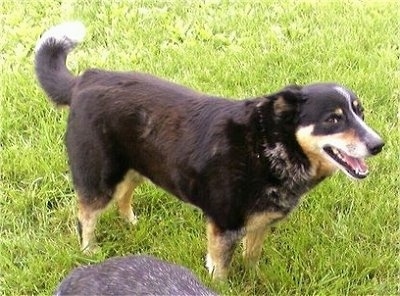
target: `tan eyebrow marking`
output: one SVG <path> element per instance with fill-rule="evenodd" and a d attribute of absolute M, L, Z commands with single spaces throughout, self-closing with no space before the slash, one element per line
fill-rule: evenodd
<path fill-rule="evenodd" d="M 343 110 L 340 108 L 336 108 L 338 109 L 335 109 L 334 113 L 337 115 L 343 115 Z"/>
<path fill-rule="evenodd" d="M 359 106 L 359 102 L 356 100 L 355 99 L 352 103 L 354 107 L 358 107 Z"/>

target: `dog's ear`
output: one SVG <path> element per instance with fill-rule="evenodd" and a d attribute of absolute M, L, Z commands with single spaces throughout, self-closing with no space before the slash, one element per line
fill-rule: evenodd
<path fill-rule="evenodd" d="M 303 86 L 295 84 L 290 84 L 283 88 L 283 90 L 287 90 L 300 91 L 302 90 Z"/>
<path fill-rule="evenodd" d="M 273 95 L 273 106 L 274 114 L 279 118 L 284 118 L 288 116 L 292 117 L 293 113 L 297 113 L 299 106 L 305 99 L 305 98 L 302 92 L 302 87 L 297 85 L 290 85 L 287 86 L 279 92 Z"/>
<path fill-rule="evenodd" d="M 270 95 L 264 97 L 256 104 L 258 117 L 262 117 L 264 122 L 269 122 L 268 125 L 288 125 L 293 126 L 297 123 L 299 116 L 300 107 L 302 103 L 306 100 L 304 95 L 302 91 L 302 87 L 297 85 L 289 85 L 284 88 L 280 91 Z"/>

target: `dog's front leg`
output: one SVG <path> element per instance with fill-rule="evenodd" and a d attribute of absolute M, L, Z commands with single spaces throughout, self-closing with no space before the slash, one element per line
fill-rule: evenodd
<path fill-rule="evenodd" d="M 227 276 L 229 267 L 232 257 L 234 251 L 238 240 L 242 237 L 242 230 L 230 230 L 222 231 L 212 220 L 208 220 L 207 225 L 208 253 L 206 259 L 206 265 L 210 274 L 212 275 L 213 279 L 219 279 L 224 280 Z"/>
<path fill-rule="evenodd" d="M 243 242 L 243 248 L 244 246 L 243 254 L 245 261 L 250 265 L 255 265 L 258 261 L 261 255 L 263 244 L 266 234 L 273 223 L 283 218 L 284 214 L 280 212 L 260 212 L 249 216 L 246 222 L 245 229 L 246 233 Z"/>
<path fill-rule="evenodd" d="M 250 266 L 256 265 L 261 255 L 263 244 L 266 234 L 268 230 L 267 227 L 260 227 L 260 228 L 250 232 L 247 232 L 243 240 L 243 256 L 246 263 Z"/>

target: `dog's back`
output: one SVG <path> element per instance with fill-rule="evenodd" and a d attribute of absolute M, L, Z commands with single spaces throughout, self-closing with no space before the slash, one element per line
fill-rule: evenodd
<path fill-rule="evenodd" d="M 217 295 L 203 286 L 193 274 L 186 268 L 159 260 L 149 256 L 128 256 L 126 257 L 117 257 L 109 259 L 99 264 L 91 265 L 77 268 L 70 273 L 61 283 L 54 295 Z"/>

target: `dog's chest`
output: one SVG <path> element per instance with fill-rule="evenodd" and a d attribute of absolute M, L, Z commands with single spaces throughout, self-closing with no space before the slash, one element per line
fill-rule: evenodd
<path fill-rule="evenodd" d="M 264 177 L 267 181 L 259 190 L 260 194 L 257 203 L 261 207 L 261 211 L 266 210 L 278 211 L 288 213 L 298 204 L 302 196 L 315 185 L 311 177 L 309 167 L 305 162 L 298 161 L 294 158 L 289 157 L 289 154 L 284 145 L 280 143 L 277 143 L 272 147 L 265 148 L 264 153 L 265 158 L 263 163 L 264 169 L 263 173 Z"/>
<path fill-rule="evenodd" d="M 276 186 L 266 186 L 263 188 L 259 203 L 260 203 L 260 209 L 264 210 L 273 211 L 277 211 L 281 212 L 288 213 L 296 207 L 299 202 L 301 198 L 311 187 L 306 184 L 293 184 L 290 182 L 284 182 L 280 185 Z"/>

